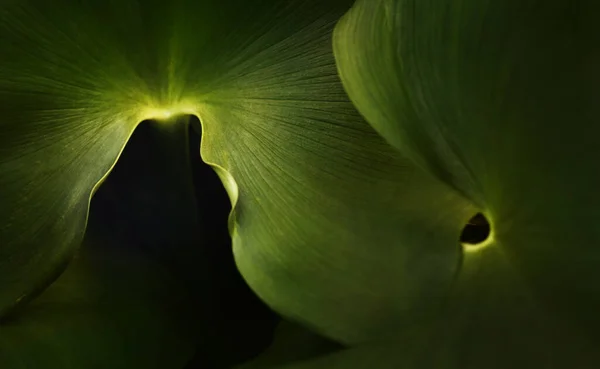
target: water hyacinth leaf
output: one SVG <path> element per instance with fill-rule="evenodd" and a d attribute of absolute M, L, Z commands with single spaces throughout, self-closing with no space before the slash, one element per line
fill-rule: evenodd
<path fill-rule="evenodd" d="M 204 269 L 209 260 L 189 257 L 192 245 L 198 254 L 207 248 L 197 230 L 196 204 L 189 176 L 190 170 L 187 151 L 187 124 L 167 125 L 145 123 L 137 128 L 115 167 L 95 194 L 92 202 L 83 247 L 62 276 L 31 304 L 4 319 L 0 331 L 0 367 L 8 369 L 35 368 L 134 368 L 138 367 L 163 368 L 167 367 L 182 368 L 191 358 L 198 344 L 210 334 L 197 318 L 201 307 L 203 313 L 215 307 L 206 301 L 201 305 L 191 298 L 185 274 L 175 274 L 173 266 L 181 268 L 182 259 L 194 259 L 196 263 L 205 261 L 204 265 L 195 264 L 198 269 Z M 165 217 L 185 216 L 185 221 L 176 223 L 164 221 L 161 227 L 147 226 L 142 235 L 155 242 L 149 245 L 135 238 L 135 228 L 127 217 L 135 206 L 139 223 L 144 223 L 148 211 L 161 211 Z M 140 147 L 148 151 L 145 156 L 151 163 L 128 169 L 132 176 L 128 178 L 122 175 L 123 166 L 128 164 Z M 147 171 L 162 174 L 166 179 L 140 183 Z M 150 127 L 159 129 L 161 139 L 139 136 Z M 203 292 L 212 286 L 208 283 L 198 284 L 194 287 Z M 153 201 L 140 201 L 139 197 L 153 193 Z M 125 201 L 117 196 L 122 191 L 131 195 Z M 169 243 L 164 244 L 163 232 L 170 233 Z M 130 184 L 138 184 L 133 195 Z M 118 208 L 118 212 L 109 212 L 112 207 Z M 121 224 L 133 229 L 122 230 Z M 140 146 L 139 138 L 147 138 Z M 161 245 L 160 251 L 151 247 Z M 211 302 L 213 295 L 206 293 Z"/>
<path fill-rule="evenodd" d="M 196 114 L 203 124 L 202 158 L 217 169 L 235 206 L 230 221 L 236 263 L 252 288 L 273 308 L 329 337 L 350 344 L 372 340 L 436 314 L 462 256 L 457 241 L 461 228 L 476 208 L 395 153 L 354 110 L 339 81 L 331 47 L 331 33 L 337 20 L 351 5 L 349 1 L 187 1 L 148 1 L 141 5 L 133 1 L 61 1 L 50 3 L 38 1 L 3 3 L 0 9 L 0 41 L 3 45 L 0 72 L 1 139 L 2 199 L 3 207 L 2 258 L 0 301 L 3 310 L 48 281 L 58 264 L 71 253 L 84 226 L 90 192 L 115 159 L 134 126 L 143 119 L 167 119 L 178 114 Z M 43 171 L 27 170 L 35 161 L 56 163 Z"/>
<path fill-rule="evenodd" d="M 231 225 L 236 262 L 242 274 L 259 295 L 278 312 L 309 325 L 318 332 L 346 343 L 357 343 L 388 333 L 434 312 L 442 298 L 438 291 L 446 289 L 460 260 L 458 237 L 462 226 L 474 209 L 450 190 L 445 190 L 433 179 L 421 173 L 393 153 L 378 136 L 374 134 L 343 100 L 341 88 L 332 76 L 331 83 L 316 88 L 340 93 L 322 102 L 303 103 L 300 97 L 282 112 L 276 103 L 261 95 L 249 107 L 240 96 L 237 104 L 221 105 L 215 101 L 203 107 L 200 113 L 205 129 L 202 153 L 205 160 L 228 170 L 223 179 L 231 182 L 230 191 L 236 200 Z M 216 129 L 218 121 L 230 122 L 231 129 Z M 302 88 L 310 96 L 315 96 L 308 86 Z M 430 232 L 431 223 L 438 226 L 438 232 Z M 260 116 L 250 109 L 262 110 Z M 302 117 L 299 123 L 294 117 Z"/>
<path fill-rule="evenodd" d="M 230 85 L 206 96 L 198 112 L 204 128 L 202 157 L 218 169 L 234 203 L 230 225 L 236 262 L 243 276 L 258 295 L 277 311 L 312 328 L 317 332 L 346 344 L 355 344 L 386 335 L 436 313 L 444 296 L 439 292 L 448 288 L 460 260 L 458 237 L 463 224 L 475 210 L 451 189 L 447 189 L 396 154 L 362 119 L 348 101 L 336 75 L 332 58 L 329 31 L 316 28 L 312 42 L 305 42 L 306 32 L 290 36 L 267 53 L 272 64 L 265 67 L 288 72 L 280 75 L 263 71 L 232 77 Z M 297 45 L 306 45 L 313 53 L 306 53 Z M 323 60 L 318 64 L 304 58 Z M 288 51 L 297 57 L 290 60 Z M 284 87 L 272 89 L 280 83 Z"/>
<path fill-rule="evenodd" d="M 302 4 L 274 1 L 256 2 L 250 5 L 240 1 L 167 2 L 159 1 L 77 1 L 63 0 L 51 5 L 44 1 L 4 1 L 0 7 L 0 41 L 2 48 L 0 71 L 0 108 L 3 116 L 0 128 L 0 201 L 2 205 L 0 233 L 0 315 L 6 314 L 12 307 L 38 292 L 58 274 L 82 238 L 89 198 L 93 188 L 112 166 L 129 135 L 140 121 L 150 118 L 166 119 L 175 114 L 194 112 L 194 105 L 203 94 L 217 87 L 222 76 L 236 66 L 241 74 L 261 67 L 260 59 L 255 67 L 247 63 L 248 57 L 259 54 L 288 32 L 292 32 L 279 16 L 292 13 Z M 326 14 L 331 18 L 335 5 L 329 4 L 315 9 L 315 15 L 304 20 L 309 24 Z"/>
<path fill-rule="evenodd" d="M 0 367 L 7 369 L 38 369 L 113 368 L 117 369 L 146 368 L 183 368 L 194 352 L 195 313 L 187 298 L 187 292 L 160 264 L 124 243 L 116 243 L 107 233 L 101 234 L 93 231 L 87 233 L 82 247 L 64 273 L 35 300 L 3 323 L 0 333 Z"/>
<path fill-rule="evenodd" d="M 370 124 L 411 161 L 465 196 L 490 219 L 493 234 L 486 244 L 466 257 L 448 303 L 445 320 L 435 328 L 441 332 L 463 332 L 442 349 L 455 356 L 463 351 L 470 359 L 448 358 L 447 368 L 493 367 L 489 358 L 500 358 L 496 367 L 595 367 L 600 361 L 589 349 L 598 343 L 600 294 L 598 213 L 600 177 L 595 170 L 599 153 L 597 142 L 599 109 L 593 98 L 598 95 L 599 76 L 594 66 L 600 62 L 600 30 L 595 18 L 600 10 L 598 3 L 590 1 L 467 1 L 359 0 L 338 24 L 334 33 L 334 50 L 341 79 L 352 101 Z M 500 335 L 513 345 L 498 345 Z"/>
<path fill-rule="evenodd" d="M 499 247 L 489 245 L 465 253 L 460 274 L 449 292 L 449 298 L 440 313 L 434 318 L 397 331 L 392 335 L 344 349 L 332 348 L 330 352 L 316 350 L 308 357 L 294 355 L 311 348 L 311 341 L 295 341 L 293 337 L 275 336 L 275 344 L 260 357 L 239 368 L 306 369 L 345 368 L 349 369 L 442 368 L 446 369 L 485 368 L 501 369 L 506 367 L 522 369 L 540 367 L 557 369 L 578 368 L 595 368 L 600 361 L 596 342 L 571 325 L 569 321 L 559 318 L 532 299 L 532 294 Z M 285 345 L 289 353 L 282 356 L 276 349 Z"/>

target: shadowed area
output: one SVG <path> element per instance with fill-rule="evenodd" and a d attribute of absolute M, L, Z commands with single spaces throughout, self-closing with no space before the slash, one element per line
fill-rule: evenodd
<path fill-rule="evenodd" d="M 479 244 L 483 242 L 489 237 L 491 229 L 489 222 L 485 216 L 481 213 L 477 213 L 470 219 L 463 229 L 460 238 L 460 242 L 464 244 L 471 245 L 475 245 Z"/>
<path fill-rule="evenodd" d="M 181 127 L 165 127 L 162 122 L 145 121 L 138 126 L 114 169 L 93 198 L 91 206 L 91 225 L 124 241 L 132 248 L 156 258 L 187 288 L 195 305 L 198 344 L 197 354 L 187 368 L 226 368 L 253 357 L 270 344 L 278 317 L 255 296 L 238 273 L 233 258 L 227 224 L 230 202 L 218 177 L 210 167 L 202 162 L 199 155 L 200 123 L 196 117 L 187 117 L 175 123 Z"/>

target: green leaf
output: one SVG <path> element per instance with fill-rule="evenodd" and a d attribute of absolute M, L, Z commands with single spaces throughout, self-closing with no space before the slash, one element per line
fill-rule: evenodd
<path fill-rule="evenodd" d="M 149 2 L 120 1 L 36 1 L 3 3 L 0 7 L 0 57 L 1 163 L 2 236 L 0 307 L 3 311 L 50 280 L 59 263 L 71 254 L 82 235 L 90 192 L 112 164 L 135 125 L 143 119 L 168 119 L 179 114 L 197 114 L 203 125 L 202 158 L 218 170 L 234 206 L 230 222 L 235 258 L 241 272 L 257 294 L 276 310 L 326 336 L 350 345 L 396 334 L 398 330 L 437 315 L 462 257 L 458 240 L 462 226 L 476 210 L 472 205 L 394 152 L 354 109 L 339 82 L 331 45 L 331 33 L 339 17 L 351 6 L 350 1 L 238 1 L 232 0 Z M 37 161 L 53 164 L 42 171 L 31 169 Z"/>
<path fill-rule="evenodd" d="M 191 357 L 195 348 L 193 342 L 195 313 L 191 307 L 185 289 L 158 263 L 127 244 L 113 242 L 110 236 L 92 232 L 87 234 L 82 248 L 63 275 L 38 298 L 19 313 L 4 322 L 0 331 L 0 367 L 7 369 L 58 369 L 103 368 L 126 369 L 136 368 L 181 369 Z"/>
<path fill-rule="evenodd" d="M 491 220 L 492 234 L 485 244 L 467 251 L 442 321 L 433 325 L 440 352 L 433 346 L 431 355 L 439 359 L 433 367 L 463 368 L 542 367 L 597 367 L 600 361 L 590 348 L 598 345 L 600 322 L 597 311 L 600 306 L 599 241 L 600 177 L 595 169 L 600 152 L 597 144 L 599 107 L 595 100 L 600 80 L 595 66 L 600 62 L 600 30 L 594 15 L 600 11 L 599 4 L 589 1 L 468 1 L 359 0 L 337 25 L 334 35 L 334 48 L 340 76 L 348 94 L 361 113 L 383 137 L 419 167 L 461 193 Z"/>
<path fill-rule="evenodd" d="M 594 368 L 599 361 L 596 343 L 571 326 L 568 321 L 557 319 L 535 301 L 523 280 L 517 278 L 499 247 L 483 248 L 466 254 L 460 276 L 456 282 L 449 300 L 442 313 L 436 318 L 409 328 L 397 331 L 395 336 L 333 352 L 279 365 L 272 365 L 267 360 L 260 369 L 316 369 L 337 368 L 352 369 L 441 368 L 446 369 L 483 368 L 528 368 L 537 367 L 562 369 L 573 368 Z M 300 350 L 306 345 L 289 343 L 288 351 Z"/>
<path fill-rule="evenodd" d="M 165 119 L 173 115 L 195 113 L 203 95 L 222 86 L 221 81 L 235 82 L 237 78 L 256 71 L 281 78 L 281 69 L 266 70 L 274 47 L 283 43 L 290 34 L 298 34 L 295 40 L 308 42 L 317 35 L 323 39 L 323 24 L 331 24 L 349 6 L 349 2 L 334 2 L 314 8 L 314 15 L 308 11 L 312 4 L 301 2 L 260 1 L 249 4 L 244 1 L 147 1 L 142 5 L 136 1 L 62 0 L 52 4 L 42 0 L 2 2 L 0 6 L 0 114 L 0 205 L 0 315 L 8 314 L 18 302 L 24 302 L 47 286 L 61 271 L 82 239 L 90 196 L 98 183 L 111 168 L 132 131 L 141 120 L 153 118 Z M 301 64 L 320 54 L 314 52 L 288 62 L 298 70 Z M 311 52 L 310 45 L 304 44 L 305 51 Z M 288 57 L 298 56 L 295 49 Z M 297 22 L 287 23 L 294 16 Z"/>
<path fill-rule="evenodd" d="M 250 285 L 276 311 L 307 324 L 318 332 L 346 343 L 356 343 L 389 333 L 435 311 L 460 261 L 459 233 L 474 208 L 396 155 L 368 127 L 344 100 L 341 87 L 333 75 L 330 80 L 297 90 L 292 102 L 271 100 L 267 91 L 250 105 L 244 98 L 245 89 L 239 89 L 240 98 L 226 103 L 211 101 L 199 112 L 204 124 L 203 159 L 222 168 L 221 174 L 234 201 L 234 210 L 230 221 L 237 266 Z M 315 100 L 319 90 L 328 91 L 329 97 Z M 217 128 L 217 122 L 228 122 L 227 126 Z"/>

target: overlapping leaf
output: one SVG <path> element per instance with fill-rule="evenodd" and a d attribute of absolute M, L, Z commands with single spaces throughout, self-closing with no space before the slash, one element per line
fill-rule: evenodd
<path fill-rule="evenodd" d="M 1 140 L 2 263 L 0 301 L 3 311 L 49 282 L 82 238 L 90 192 L 110 168 L 137 122 L 147 118 L 163 118 L 182 113 L 198 114 L 204 127 L 202 157 L 218 169 L 236 207 L 230 221 L 237 263 L 248 282 L 265 301 L 284 314 L 308 324 L 324 334 L 347 343 L 362 342 L 393 333 L 437 312 L 461 258 L 457 240 L 462 225 L 474 211 L 472 206 L 397 155 L 362 120 L 348 100 L 338 79 L 331 49 L 330 31 L 341 14 L 349 7 L 349 2 L 285 1 L 213 1 L 202 2 L 64 1 L 49 3 L 44 1 L 8 2 L 0 7 L 0 41 L 3 46 L 0 72 Z"/>
<path fill-rule="evenodd" d="M 464 368 L 527 367 L 595 367 L 599 362 L 590 349 L 598 343 L 599 322 L 596 312 L 600 299 L 597 246 L 600 240 L 597 226 L 600 177 L 596 174 L 598 152 L 596 120 L 600 112 L 593 98 L 598 95 L 599 30 L 594 16 L 600 12 L 597 3 L 589 1 L 464 1 L 360 0 L 338 24 L 334 37 L 334 48 L 341 78 L 353 102 L 377 131 L 417 165 L 463 194 L 491 219 L 493 235 L 484 247 L 467 255 L 442 320 L 433 325 L 433 338 L 428 343 L 434 359 L 425 360 L 413 353 L 401 361 L 408 367 Z"/>

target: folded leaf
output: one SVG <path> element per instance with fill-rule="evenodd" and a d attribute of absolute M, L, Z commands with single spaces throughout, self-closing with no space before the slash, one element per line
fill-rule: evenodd
<path fill-rule="evenodd" d="M 515 367 L 597 367 L 600 362 L 588 349 L 598 344 L 600 294 L 598 217 L 600 176 L 594 171 L 600 152 L 597 144 L 599 107 L 595 100 L 600 80 L 595 67 L 600 61 L 598 23 L 595 18 L 600 9 L 595 1 L 465 1 L 359 0 L 338 24 L 334 36 L 334 48 L 340 76 L 351 99 L 373 127 L 411 161 L 464 195 L 490 219 L 493 235 L 473 252 L 483 252 L 478 258 L 467 253 L 448 303 L 447 320 L 435 329 L 457 332 L 456 341 L 446 340 L 448 355 L 465 355 L 447 360 L 448 368 Z"/>
<path fill-rule="evenodd" d="M 311 5 L 300 2 L 262 1 L 249 4 L 244 1 L 147 1 L 142 4 L 136 1 L 62 0 L 51 4 L 44 0 L 3 2 L 0 6 L 0 113 L 0 205 L 0 315 L 5 315 L 16 305 L 39 292 L 58 275 L 82 239 L 90 194 L 114 163 L 131 132 L 140 121 L 151 118 L 164 119 L 183 113 L 194 113 L 202 95 L 216 88 L 226 74 L 243 74 L 262 68 L 264 61 L 256 60 L 254 66 L 248 61 L 291 33 L 302 33 L 303 29 L 286 23 L 286 16 L 305 9 L 296 16 L 306 25 L 319 21 L 331 24 L 349 5 L 348 1 L 333 2 L 314 8 L 314 15 L 307 12 Z M 282 71 L 270 71 L 278 76 Z"/>
<path fill-rule="evenodd" d="M 218 169 L 235 205 L 231 220 L 235 257 L 242 274 L 263 300 L 279 311 L 312 326 L 321 333 L 350 344 L 389 334 L 436 312 L 460 261 L 458 238 L 462 225 L 475 209 L 459 197 L 394 153 L 363 120 L 348 101 L 337 76 L 330 39 L 335 22 L 350 5 L 349 1 L 202 1 L 150 1 L 141 6 L 135 1 L 61 1 L 50 3 L 38 1 L 4 3 L 0 9 L 0 41 L 4 46 L 0 67 L 0 104 L 2 111 L 2 179 L 3 229 L 0 307 L 4 310 L 48 280 L 77 243 L 83 228 L 90 192 L 114 160 L 137 121 L 149 118 L 167 119 L 176 114 L 198 114 L 203 125 L 202 157 Z M 42 171 L 30 169 L 38 161 L 55 163 Z"/>
<path fill-rule="evenodd" d="M 394 154 L 369 128 L 344 100 L 343 92 L 333 73 L 329 79 L 301 89 L 291 88 L 286 99 L 273 98 L 270 90 L 256 92 L 261 79 L 230 92 L 228 104 L 216 97 L 202 106 L 199 114 L 204 124 L 202 157 L 218 168 L 234 202 L 234 208 L 230 222 L 237 267 L 253 289 L 276 311 L 310 326 L 320 333 L 345 343 L 356 343 L 386 335 L 436 312 L 460 262 L 459 234 L 462 227 L 474 210 L 469 204 Z M 317 101 L 319 91 L 327 91 L 329 95 Z"/>
<path fill-rule="evenodd" d="M 101 21 L 68 7 L 68 3 L 56 3 L 55 7 L 44 9 L 41 2 L 18 2 L 3 2 L 0 6 L 0 112 L 0 294 L 0 316 L 44 289 L 62 270 L 83 238 L 90 197 L 93 190 L 113 165 L 129 136 L 140 119 L 139 112 L 124 107 L 128 86 L 116 87 L 120 78 L 132 78 L 117 51 L 103 43 Z"/>

